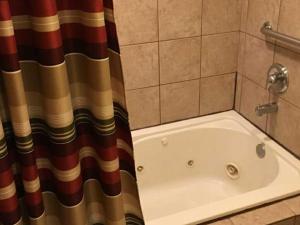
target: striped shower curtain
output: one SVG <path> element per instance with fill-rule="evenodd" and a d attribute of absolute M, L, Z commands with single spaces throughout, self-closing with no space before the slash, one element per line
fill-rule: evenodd
<path fill-rule="evenodd" d="M 143 224 L 136 186 L 131 138 L 127 118 L 118 43 L 114 21 L 112 0 L 0 0 L 0 113 L 1 117 L 0 128 L 0 225 L 101 225 Z"/>

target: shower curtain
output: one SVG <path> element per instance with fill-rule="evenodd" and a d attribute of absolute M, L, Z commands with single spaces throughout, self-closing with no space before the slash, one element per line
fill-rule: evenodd
<path fill-rule="evenodd" d="M 116 28 L 114 21 L 112 0 L 0 0 L 0 113 L 1 117 L 0 130 L 0 225 L 16 224 L 21 225 L 106 225 L 143 224 L 136 186 L 131 138 L 125 107 L 123 82 Z"/>

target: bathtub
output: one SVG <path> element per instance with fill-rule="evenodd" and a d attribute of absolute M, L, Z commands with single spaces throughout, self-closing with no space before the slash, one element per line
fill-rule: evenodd
<path fill-rule="evenodd" d="M 273 201 L 300 193 L 300 161 L 254 126 L 237 113 L 233 111 L 226 112 L 149 128 L 133 131 L 134 153 L 136 168 L 138 188 L 143 214 L 146 225 L 174 225 L 197 224 L 221 217 Z"/>

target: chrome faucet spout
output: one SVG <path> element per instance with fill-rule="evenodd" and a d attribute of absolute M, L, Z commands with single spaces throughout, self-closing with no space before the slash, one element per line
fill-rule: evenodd
<path fill-rule="evenodd" d="M 278 107 L 277 103 L 270 103 L 268 104 L 260 105 L 255 108 L 256 115 L 258 116 L 262 116 L 268 113 L 274 113 L 278 112 Z"/>

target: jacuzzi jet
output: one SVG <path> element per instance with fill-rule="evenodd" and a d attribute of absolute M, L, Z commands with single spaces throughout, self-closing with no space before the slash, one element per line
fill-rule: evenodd
<path fill-rule="evenodd" d="M 144 169 L 144 167 L 142 166 L 138 166 L 137 169 L 138 172 L 142 172 Z"/>
<path fill-rule="evenodd" d="M 194 161 L 193 160 L 189 160 L 187 163 L 188 168 L 189 167 L 193 167 L 194 163 Z"/>
<path fill-rule="evenodd" d="M 234 164 L 231 163 L 227 165 L 226 168 L 227 175 L 232 179 L 238 179 L 239 177 L 239 171 L 238 167 Z"/>

